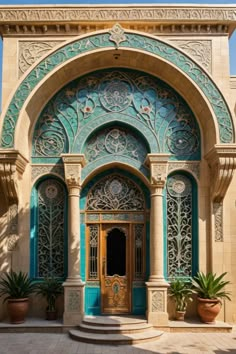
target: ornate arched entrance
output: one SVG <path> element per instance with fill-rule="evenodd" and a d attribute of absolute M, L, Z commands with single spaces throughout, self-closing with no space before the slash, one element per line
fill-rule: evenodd
<path fill-rule="evenodd" d="M 137 306 L 138 298 L 143 298 L 145 287 L 144 282 L 147 278 L 146 261 L 149 256 L 149 252 L 146 245 L 146 222 L 147 224 L 146 216 L 147 208 L 145 200 L 144 192 L 131 178 L 117 172 L 113 172 L 102 178 L 90 188 L 86 198 L 86 292 L 89 303 L 99 303 L 96 310 L 87 304 L 85 312 L 90 313 L 96 311 L 103 314 L 132 313 L 144 313 L 146 306 Z M 93 291 L 97 288 L 97 293 Z"/>

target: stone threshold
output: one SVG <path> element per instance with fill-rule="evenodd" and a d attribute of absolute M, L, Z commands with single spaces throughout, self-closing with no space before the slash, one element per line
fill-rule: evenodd
<path fill-rule="evenodd" d="M 25 322 L 21 324 L 11 324 L 6 320 L 0 321 L 0 333 L 67 333 L 69 330 L 77 328 L 77 326 L 72 326 L 64 325 L 62 319 L 60 319 L 53 321 L 49 321 L 42 318 L 27 318 Z M 232 331 L 233 326 L 232 325 L 222 321 L 218 321 L 214 324 L 206 324 L 201 322 L 197 319 L 187 319 L 184 321 L 175 321 L 169 320 L 168 326 L 162 327 L 154 327 L 160 331 L 171 332 L 197 332 L 208 333 L 215 332 L 228 333 Z"/>

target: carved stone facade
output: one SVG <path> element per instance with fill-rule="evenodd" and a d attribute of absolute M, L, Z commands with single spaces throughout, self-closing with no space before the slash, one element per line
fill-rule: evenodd
<path fill-rule="evenodd" d="M 171 277 L 180 276 L 191 277 L 198 271 L 221 273 L 226 271 L 231 284 L 232 302 L 226 303 L 220 319 L 232 322 L 236 320 L 236 281 L 234 255 L 236 251 L 235 237 L 236 223 L 236 178 L 234 171 L 236 167 L 235 102 L 235 78 L 229 78 L 228 38 L 236 27 L 236 6 L 148 5 L 135 5 L 15 6 L 0 6 L 0 33 L 3 38 L 3 107 L 1 121 L 0 186 L 2 198 L 0 209 L 0 222 L 3 227 L 0 241 L 0 272 L 12 268 L 29 272 L 32 278 L 42 278 L 57 263 L 64 264 L 58 273 L 63 280 L 64 293 L 63 318 L 65 325 L 78 325 L 84 314 L 101 314 L 103 310 L 103 276 L 106 269 L 106 227 L 123 240 L 129 274 L 126 279 L 130 302 L 126 309 L 131 314 L 146 315 L 149 322 L 161 327 L 167 326 L 172 312 L 167 307 L 168 288 Z M 123 300 L 118 295 L 120 282 L 116 282 L 112 290 L 116 303 Z M 0 305 L 0 320 L 4 315 L 4 309 Z M 195 316 L 195 305 L 188 314 Z M 36 274 L 40 266 L 44 272 Z M 38 310 L 32 309 L 34 317 Z"/>

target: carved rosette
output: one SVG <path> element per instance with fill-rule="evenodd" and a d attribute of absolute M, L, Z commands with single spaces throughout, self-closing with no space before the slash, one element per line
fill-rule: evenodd
<path fill-rule="evenodd" d="M 79 193 L 81 186 L 81 171 L 85 164 L 84 154 L 64 154 L 62 155 L 61 155 L 64 165 L 65 176 L 65 180 L 69 191 L 69 195 L 75 193 L 77 189 L 78 193 Z"/>
<path fill-rule="evenodd" d="M 233 176 L 234 171 L 236 167 L 236 146 L 232 144 L 225 144 L 223 145 L 215 145 L 206 156 L 209 165 L 211 170 L 211 198 L 214 203 L 219 203 L 223 201 L 225 195 Z"/>
<path fill-rule="evenodd" d="M 16 150 L 0 150 L 0 177 L 2 186 L 8 206 L 8 250 L 12 252 L 15 248 L 19 238 L 18 231 L 18 189 L 17 182 L 19 178 L 23 175 L 26 165 L 29 162 Z"/>
<path fill-rule="evenodd" d="M 170 154 L 148 154 L 145 162 L 150 168 L 151 187 L 155 188 L 154 189 L 158 188 L 163 189 L 165 185 L 166 180 L 168 171 L 168 161 Z"/>

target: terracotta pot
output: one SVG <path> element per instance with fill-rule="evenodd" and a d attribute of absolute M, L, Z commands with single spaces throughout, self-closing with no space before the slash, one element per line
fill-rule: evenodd
<path fill-rule="evenodd" d="M 25 322 L 25 318 L 28 312 L 29 304 L 29 299 L 27 298 L 24 298 L 20 299 L 8 299 L 8 311 L 11 323 L 16 324 L 24 323 Z"/>
<path fill-rule="evenodd" d="M 46 311 L 46 319 L 49 320 L 56 320 L 57 318 L 57 312 L 55 311 Z"/>
<path fill-rule="evenodd" d="M 186 311 L 176 311 L 176 314 L 175 319 L 179 321 L 184 321 L 184 319 Z"/>
<path fill-rule="evenodd" d="M 215 319 L 219 313 L 221 309 L 221 304 L 220 300 L 216 299 L 206 299 L 198 298 L 198 305 L 197 310 L 202 322 L 210 324 L 214 324 L 215 323 Z"/>

